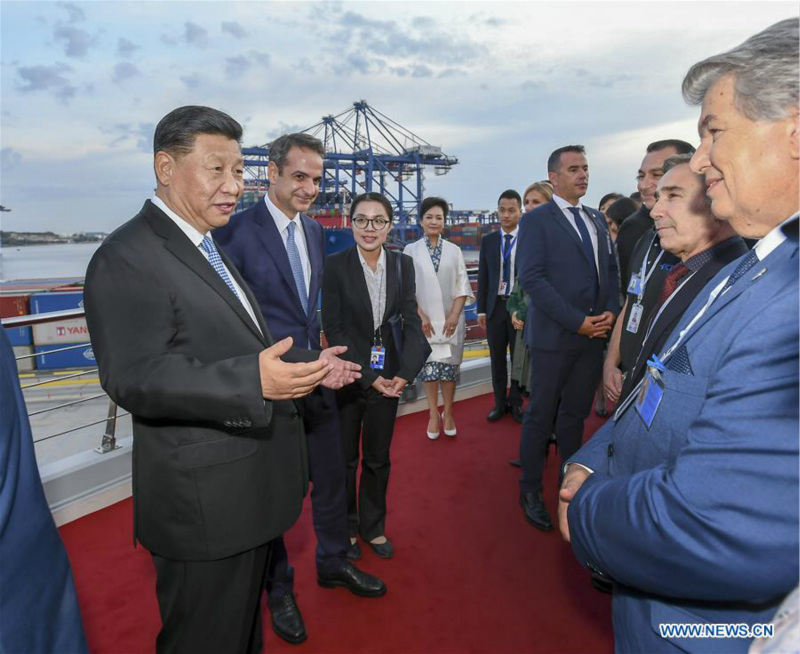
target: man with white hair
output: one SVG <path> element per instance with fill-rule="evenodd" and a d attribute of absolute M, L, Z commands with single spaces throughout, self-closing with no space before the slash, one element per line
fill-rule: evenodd
<path fill-rule="evenodd" d="M 617 652 L 746 652 L 752 638 L 769 635 L 769 624 L 780 602 L 798 583 L 798 485 L 798 468 L 798 209 L 800 190 L 800 123 L 798 105 L 798 18 L 773 25 L 732 50 L 693 65 L 683 83 L 684 98 L 702 108 L 699 124 L 701 144 L 689 165 L 703 177 L 714 215 L 729 222 L 741 236 L 760 239 L 752 251 L 723 268 L 698 295 L 615 417 L 569 461 L 560 496 L 559 519 L 561 531 L 582 563 L 614 580 L 614 624 Z"/>

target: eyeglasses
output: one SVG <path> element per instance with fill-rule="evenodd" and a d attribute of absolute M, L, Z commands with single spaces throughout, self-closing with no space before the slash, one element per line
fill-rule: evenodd
<path fill-rule="evenodd" d="M 370 224 L 375 231 L 382 231 L 391 222 L 383 217 L 371 218 L 367 218 L 363 216 L 357 216 L 352 219 L 353 225 L 357 228 L 363 230 Z"/>

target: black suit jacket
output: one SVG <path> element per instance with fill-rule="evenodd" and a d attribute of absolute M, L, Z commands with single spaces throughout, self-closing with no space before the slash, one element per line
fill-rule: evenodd
<path fill-rule="evenodd" d="M 616 245 L 619 262 L 621 290 L 624 294 L 630 279 L 631 271 L 631 260 L 639 239 L 647 232 L 653 228 L 653 222 L 648 209 L 643 203 L 640 208 L 625 219 L 619 229 L 616 241 Z"/>
<path fill-rule="evenodd" d="M 156 206 L 147 200 L 140 213 L 109 236 L 90 261 L 85 286 L 86 317 L 103 387 L 112 399 L 132 414 L 134 439 L 133 459 L 134 537 L 158 556 L 179 560 L 212 560 L 234 555 L 263 544 L 286 531 L 298 517 L 308 482 L 305 443 L 297 406 L 292 401 L 266 401 L 262 398 L 257 354 L 273 342 L 254 297 L 223 252 L 222 259 L 247 296 L 260 325 L 260 332 L 241 304 L 186 235 Z M 318 355 L 297 350 L 293 358 L 311 359 Z"/>
<path fill-rule="evenodd" d="M 414 266 L 413 258 L 386 249 L 386 306 L 380 330 L 382 342 L 386 350 L 385 368 L 381 371 L 370 369 L 370 354 L 374 338 L 373 319 L 369 293 L 356 246 L 326 257 L 322 297 L 322 325 L 329 345 L 346 345 L 348 350 L 343 357 L 360 364 L 362 377 L 358 382 L 364 389 L 369 388 L 378 376 L 388 379 L 398 376 L 412 383 L 432 351 L 422 332 L 421 321 L 417 312 Z M 404 326 L 404 353 L 401 361 L 394 346 L 394 340 L 387 320 L 399 311 L 402 315 Z M 396 258 L 401 257 L 402 283 L 402 298 L 398 291 Z"/>
<path fill-rule="evenodd" d="M 497 298 L 502 265 L 501 248 L 501 237 L 504 233 L 501 228 L 482 237 L 479 258 L 479 266 L 477 282 L 477 313 L 486 314 L 487 319 L 492 316 Z M 516 278 L 517 268 L 516 264 L 518 260 L 515 256 L 515 267 L 512 273 L 512 278 Z"/>
<path fill-rule="evenodd" d="M 644 375 L 647 363 L 652 354 L 660 354 L 667 340 L 689 306 L 711 279 L 726 265 L 745 254 L 748 250 L 744 241 L 740 237 L 736 236 L 722 242 L 714 252 L 714 257 L 692 275 L 680 286 L 672 299 L 656 321 L 656 313 L 651 316 L 652 328 L 644 341 L 633 368 L 626 376 L 620 400 L 623 401 Z M 646 330 L 649 326 L 642 324 L 639 330 Z"/>

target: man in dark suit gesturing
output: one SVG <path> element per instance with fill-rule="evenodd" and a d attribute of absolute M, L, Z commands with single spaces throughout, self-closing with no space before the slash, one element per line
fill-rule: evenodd
<path fill-rule="evenodd" d="M 317 309 L 317 300 L 322 283 L 324 252 L 324 235 L 320 225 L 302 212 L 308 211 L 317 196 L 323 172 L 324 146 L 319 140 L 309 134 L 298 133 L 281 136 L 270 144 L 269 191 L 260 202 L 233 217 L 228 224 L 214 231 L 214 238 L 235 265 L 253 292 L 274 336 L 280 338 L 292 336 L 295 346 L 316 351 L 320 349 L 320 325 Z M 348 540 L 345 486 L 345 466 L 335 395 L 330 389 L 318 388 L 304 398 L 303 418 L 308 448 L 313 518 L 318 543 L 316 557 L 319 584 L 344 586 L 359 596 L 376 597 L 385 594 L 386 588 L 382 581 L 359 570 L 347 560 Z M 288 642 L 299 643 L 306 639 L 306 629 L 293 594 L 293 574 L 283 540 L 279 538 L 274 544 L 267 579 L 268 602 L 274 631 Z"/>
<path fill-rule="evenodd" d="M 291 338 L 274 343 L 254 297 L 227 257 L 218 251 L 209 231 L 227 222 L 243 189 L 243 162 L 240 149 L 241 126 L 227 114 L 205 107 L 187 106 L 172 111 L 157 124 L 154 140 L 155 196 L 146 202 L 139 214 L 111 234 L 89 262 L 85 292 L 86 316 L 104 390 L 132 415 L 134 436 L 133 467 L 134 537 L 153 553 L 162 626 L 157 641 L 157 652 L 257 652 L 261 650 L 260 598 L 271 540 L 283 533 L 299 516 L 308 478 L 302 421 L 295 400 L 323 383 L 335 389 L 359 376 L 354 365 L 335 358 L 347 348 L 332 348 L 320 354 L 293 347 Z"/>
<path fill-rule="evenodd" d="M 556 411 L 556 436 L 561 457 L 566 461 L 582 444 L 583 424 L 590 410 L 595 387 L 600 374 L 604 341 L 619 310 L 618 271 L 609 234 L 602 214 L 580 204 L 588 186 L 588 165 L 583 146 L 559 147 L 548 158 L 548 174 L 554 188 L 553 200 L 530 211 L 522 219 L 519 238 L 519 277 L 524 289 L 530 296 L 526 335 L 531 353 L 530 401 L 523 422 L 521 448 L 522 471 L 520 500 L 526 519 L 538 529 L 552 530 L 553 524 L 541 497 L 543 471 L 547 445 Z"/>

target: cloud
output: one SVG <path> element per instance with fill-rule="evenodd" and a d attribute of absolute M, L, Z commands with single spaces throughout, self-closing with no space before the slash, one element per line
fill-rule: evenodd
<path fill-rule="evenodd" d="M 446 78 L 460 76 L 464 76 L 467 74 L 465 70 L 454 68 L 447 68 L 440 72 L 438 75 L 439 78 Z"/>
<path fill-rule="evenodd" d="M 74 96 L 77 90 L 64 75 L 72 70 L 68 65 L 61 63 L 57 63 L 52 66 L 40 66 L 18 67 L 17 71 L 22 83 L 17 85 L 18 90 L 25 92 L 46 91 L 50 92 L 62 102 L 66 102 Z"/>
<path fill-rule="evenodd" d="M 202 48 L 206 48 L 209 42 L 208 32 L 202 27 L 188 20 L 185 24 L 184 38 L 186 43 L 190 45 L 195 45 Z"/>
<path fill-rule="evenodd" d="M 179 41 L 177 37 L 171 35 L 163 34 L 161 36 L 161 40 L 165 45 L 172 46 L 178 45 Z"/>
<path fill-rule="evenodd" d="M 245 54 L 232 57 L 226 58 L 226 74 L 235 78 L 240 77 L 255 65 L 261 66 L 263 68 L 268 68 L 270 63 L 270 59 L 267 53 L 251 50 Z"/>
<path fill-rule="evenodd" d="M 182 76 L 178 79 L 189 89 L 198 89 L 202 82 L 202 79 L 200 75 L 194 72 L 193 74 Z"/>
<path fill-rule="evenodd" d="M 227 33 L 238 39 L 243 39 L 250 33 L 240 23 L 233 21 L 223 21 L 221 24 L 221 28 L 222 32 Z"/>
<path fill-rule="evenodd" d="M 294 67 L 297 70 L 309 74 L 314 74 L 316 71 L 316 69 L 309 59 L 304 57 L 295 64 Z"/>
<path fill-rule="evenodd" d="M 140 49 L 140 46 L 121 36 L 118 41 L 117 50 L 117 54 L 124 58 L 129 58 L 133 55 L 135 51 Z"/>
<path fill-rule="evenodd" d="M 509 24 L 509 20 L 496 17 L 491 17 L 484 20 L 484 24 L 491 27 L 500 27 Z"/>
<path fill-rule="evenodd" d="M 147 153 L 152 153 L 153 138 L 155 130 L 155 123 L 141 123 L 136 124 L 116 124 L 110 127 L 98 127 L 101 133 L 110 135 L 115 137 L 109 144 L 110 147 L 115 147 L 133 140 L 137 150 Z"/>
<path fill-rule="evenodd" d="M 129 62 L 120 62 L 114 66 L 112 79 L 115 84 L 119 84 L 133 77 L 141 75 L 141 71 L 133 64 Z"/>
<path fill-rule="evenodd" d="M 419 29 L 426 29 L 434 27 L 436 23 L 433 18 L 425 16 L 417 16 L 412 19 L 412 27 Z"/>
<path fill-rule="evenodd" d="M 69 57 L 82 57 L 86 55 L 90 46 L 95 45 L 95 39 L 85 30 L 66 25 L 58 25 L 54 31 L 54 38 L 63 44 L 65 55 Z"/>
<path fill-rule="evenodd" d="M 60 2 L 56 5 L 67 11 L 69 16 L 69 22 L 72 23 L 79 22 L 85 20 L 85 13 L 76 3 Z"/>
<path fill-rule="evenodd" d="M 0 171 L 5 172 L 10 171 L 22 162 L 22 155 L 14 149 L 10 147 L 2 147 L 0 150 Z"/>
<path fill-rule="evenodd" d="M 428 66 L 424 65 L 414 65 L 412 68 L 411 76 L 415 78 L 424 78 L 433 76 L 433 72 Z"/>

